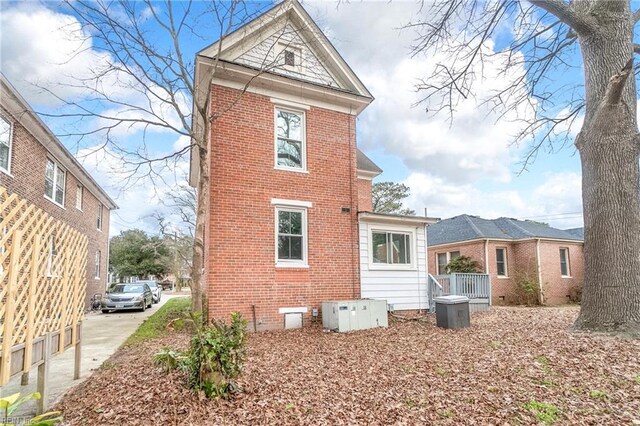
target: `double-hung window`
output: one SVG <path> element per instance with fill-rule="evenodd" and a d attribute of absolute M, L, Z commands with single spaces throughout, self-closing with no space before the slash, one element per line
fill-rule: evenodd
<path fill-rule="evenodd" d="M 66 176 L 65 171 L 55 162 L 47 157 L 45 172 L 45 197 L 57 204 L 63 207 L 64 205 L 65 182 Z"/>
<path fill-rule="evenodd" d="M 460 251 L 454 251 L 452 252 L 437 253 L 437 274 L 442 275 L 447 273 L 446 268 L 450 261 L 460 256 Z"/>
<path fill-rule="evenodd" d="M 103 205 L 102 203 L 98 203 L 97 213 L 96 224 L 98 230 L 102 230 L 103 222 Z"/>
<path fill-rule="evenodd" d="M 275 112 L 275 167 L 279 169 L 298 171 L 306 171 L 305 119 L 304 112 L 289 110 L 276 107 Z"/>
<path fill-rule="evenodd" d="M 100 272 L 101 256 L 101 252 L 102 251 L 98 250 L 95 255 L 95 278 L 98 279 L 100 278 Z"/>
<path fill-rule="evenodd" d="M 560 254 L 560 258 L 561 274 L 562 277 L 570 277 L 570 270 L 569 253 L 569 249 L 567 248 L 560 248 L 559 250 Z"/>
<path fill-rule="evenodd" d="M 77 184 L 76 189 L 76 207 L 78 210 L 82 210 L 83 206 L 83 192 L 84 188 L 81 184 Z"/>
<path fill-rule="evenodd" d="M 10 173 L 11 157 L 12 135 L 12 127 L 10 122 L 0 115 L 0 170 L 6 173 Z"/>
<path fill-rule="evenodd" d="M 407 233 L 377 230 L 373 230 L 371 235 L 372 247 L 372 263 L 379 265 L 403 265 L 408 266 L 412 264 L 412 259 L 411 248 L 412 244 L 411 234 Z"/>
<path fill-rule="evenodd" d="M 507 259 L 506 248 L 496 248 L 496 273 L 498 277 L 507 277 Z"/>
<path fill-rule="evenodd" d="M 287 207 L 276 207 L 277 229 L 277 262 L 278 266 L 307 266 L 307 238 L 306 209 Z"/>

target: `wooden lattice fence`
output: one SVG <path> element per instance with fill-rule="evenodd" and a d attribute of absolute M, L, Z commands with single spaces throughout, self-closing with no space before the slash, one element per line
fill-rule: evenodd
<path fill-rule="evenodd" d="M 21 373 L 27 373 L 35 366 L 45 363 L 51 354 L 61 352 L 75 344 L 79 352 L 80 325 L 83 315 L 86 286 L 86 277 L 88 238 L 65 223 L 55 219 L 28 201 L 8 192 L 5 187 L 0 187 L 0 386 L 6 384 L 11 376 Z"/>

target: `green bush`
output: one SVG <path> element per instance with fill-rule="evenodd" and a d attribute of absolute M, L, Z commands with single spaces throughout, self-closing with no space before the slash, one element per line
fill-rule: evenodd
<path fill-rule="evenodd" d="M 41 394 L 37 392 L 26 395 L 21 398 L 19 392 L 5 397 L 0 397 L 0 426 L 12 426 L 9 422 L 12 414 L 24 403 L 30 400 L 36 400 L 41 398 Z M 32 418 L 28 420 L 28 425 L 39 426 L 52 426 L 62 421 L 63 419 L 59 411 L 51 411 Z"/>
<path fill-rule="evenodd" d="M 514 303 L 529 306 L 540 304 L 540 287 L 536 273 L 528 271 L 516 271 L 514 274 L 514 280 L 513 280 L 515 288 L 515 298 Z"/>
<path fill-rule="evenodd" d="M 446 266 L 445 270 L 447 274 L 452 273 L 478 273 L 482 272 L 482 267 L 479 262 L 475 260 L 468 256 L 458 256 L 450 261 Z"/>
<path fill-rule="evenodd" d="M 211 325 L 200 327 L 192 339 L 186 362 L 186 368 L 189 374 L 189 385 L 195 389 L 203 391 L 207 397 L 226 397 L 239 390 L 235 380 L 242 370 L 246 353 L 247 322 L 237 313 L 232 313 L 230 325 L 222 321 L 214 321 Z"/>

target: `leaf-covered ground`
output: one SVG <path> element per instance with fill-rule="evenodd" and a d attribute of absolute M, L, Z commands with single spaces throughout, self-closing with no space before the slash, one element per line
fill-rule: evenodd
<path fill-rule="evenodd" d="M 189 336 L 172 334 L 119 351 L 87 381 L 70 392 L 57 408 L 62 409 L 66 425 L 162 425 L 349 424 L 613 424 L 640 424 L 640 341 L 611 337 L 574 334 L 568 330 L 578 313 L 577 308 L 494 308 L 491 312 L 472 314 L 472 328 L 457 331 L 437 329 L 432 318 L 425 322 L 396 322 L 388 328 L 341 334 L 323 332 L 318 325 L 300 330 L 258 333 L 250 336 L 246 368 L 240 380 L 243 393 L 228 401 L 211 401 L 202 399 L 185 387 L 184 377 L 177 372 L 164 375 L 153 364 L 152 355 L 164 346 L 186 348 Z"/>

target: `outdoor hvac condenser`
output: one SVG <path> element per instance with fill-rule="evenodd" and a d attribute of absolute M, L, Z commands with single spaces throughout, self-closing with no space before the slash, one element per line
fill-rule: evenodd
<path fill-rule="evenodd" d="M 378 327 L 388 327 L 387 304 L 385 300 L 381 300 L 361 299 L 362 300 L 333 301 L 323 302 L 321 307 L 322 311 L 323 327 L 327 329 L 342 332 L 368 329 Z"/>

